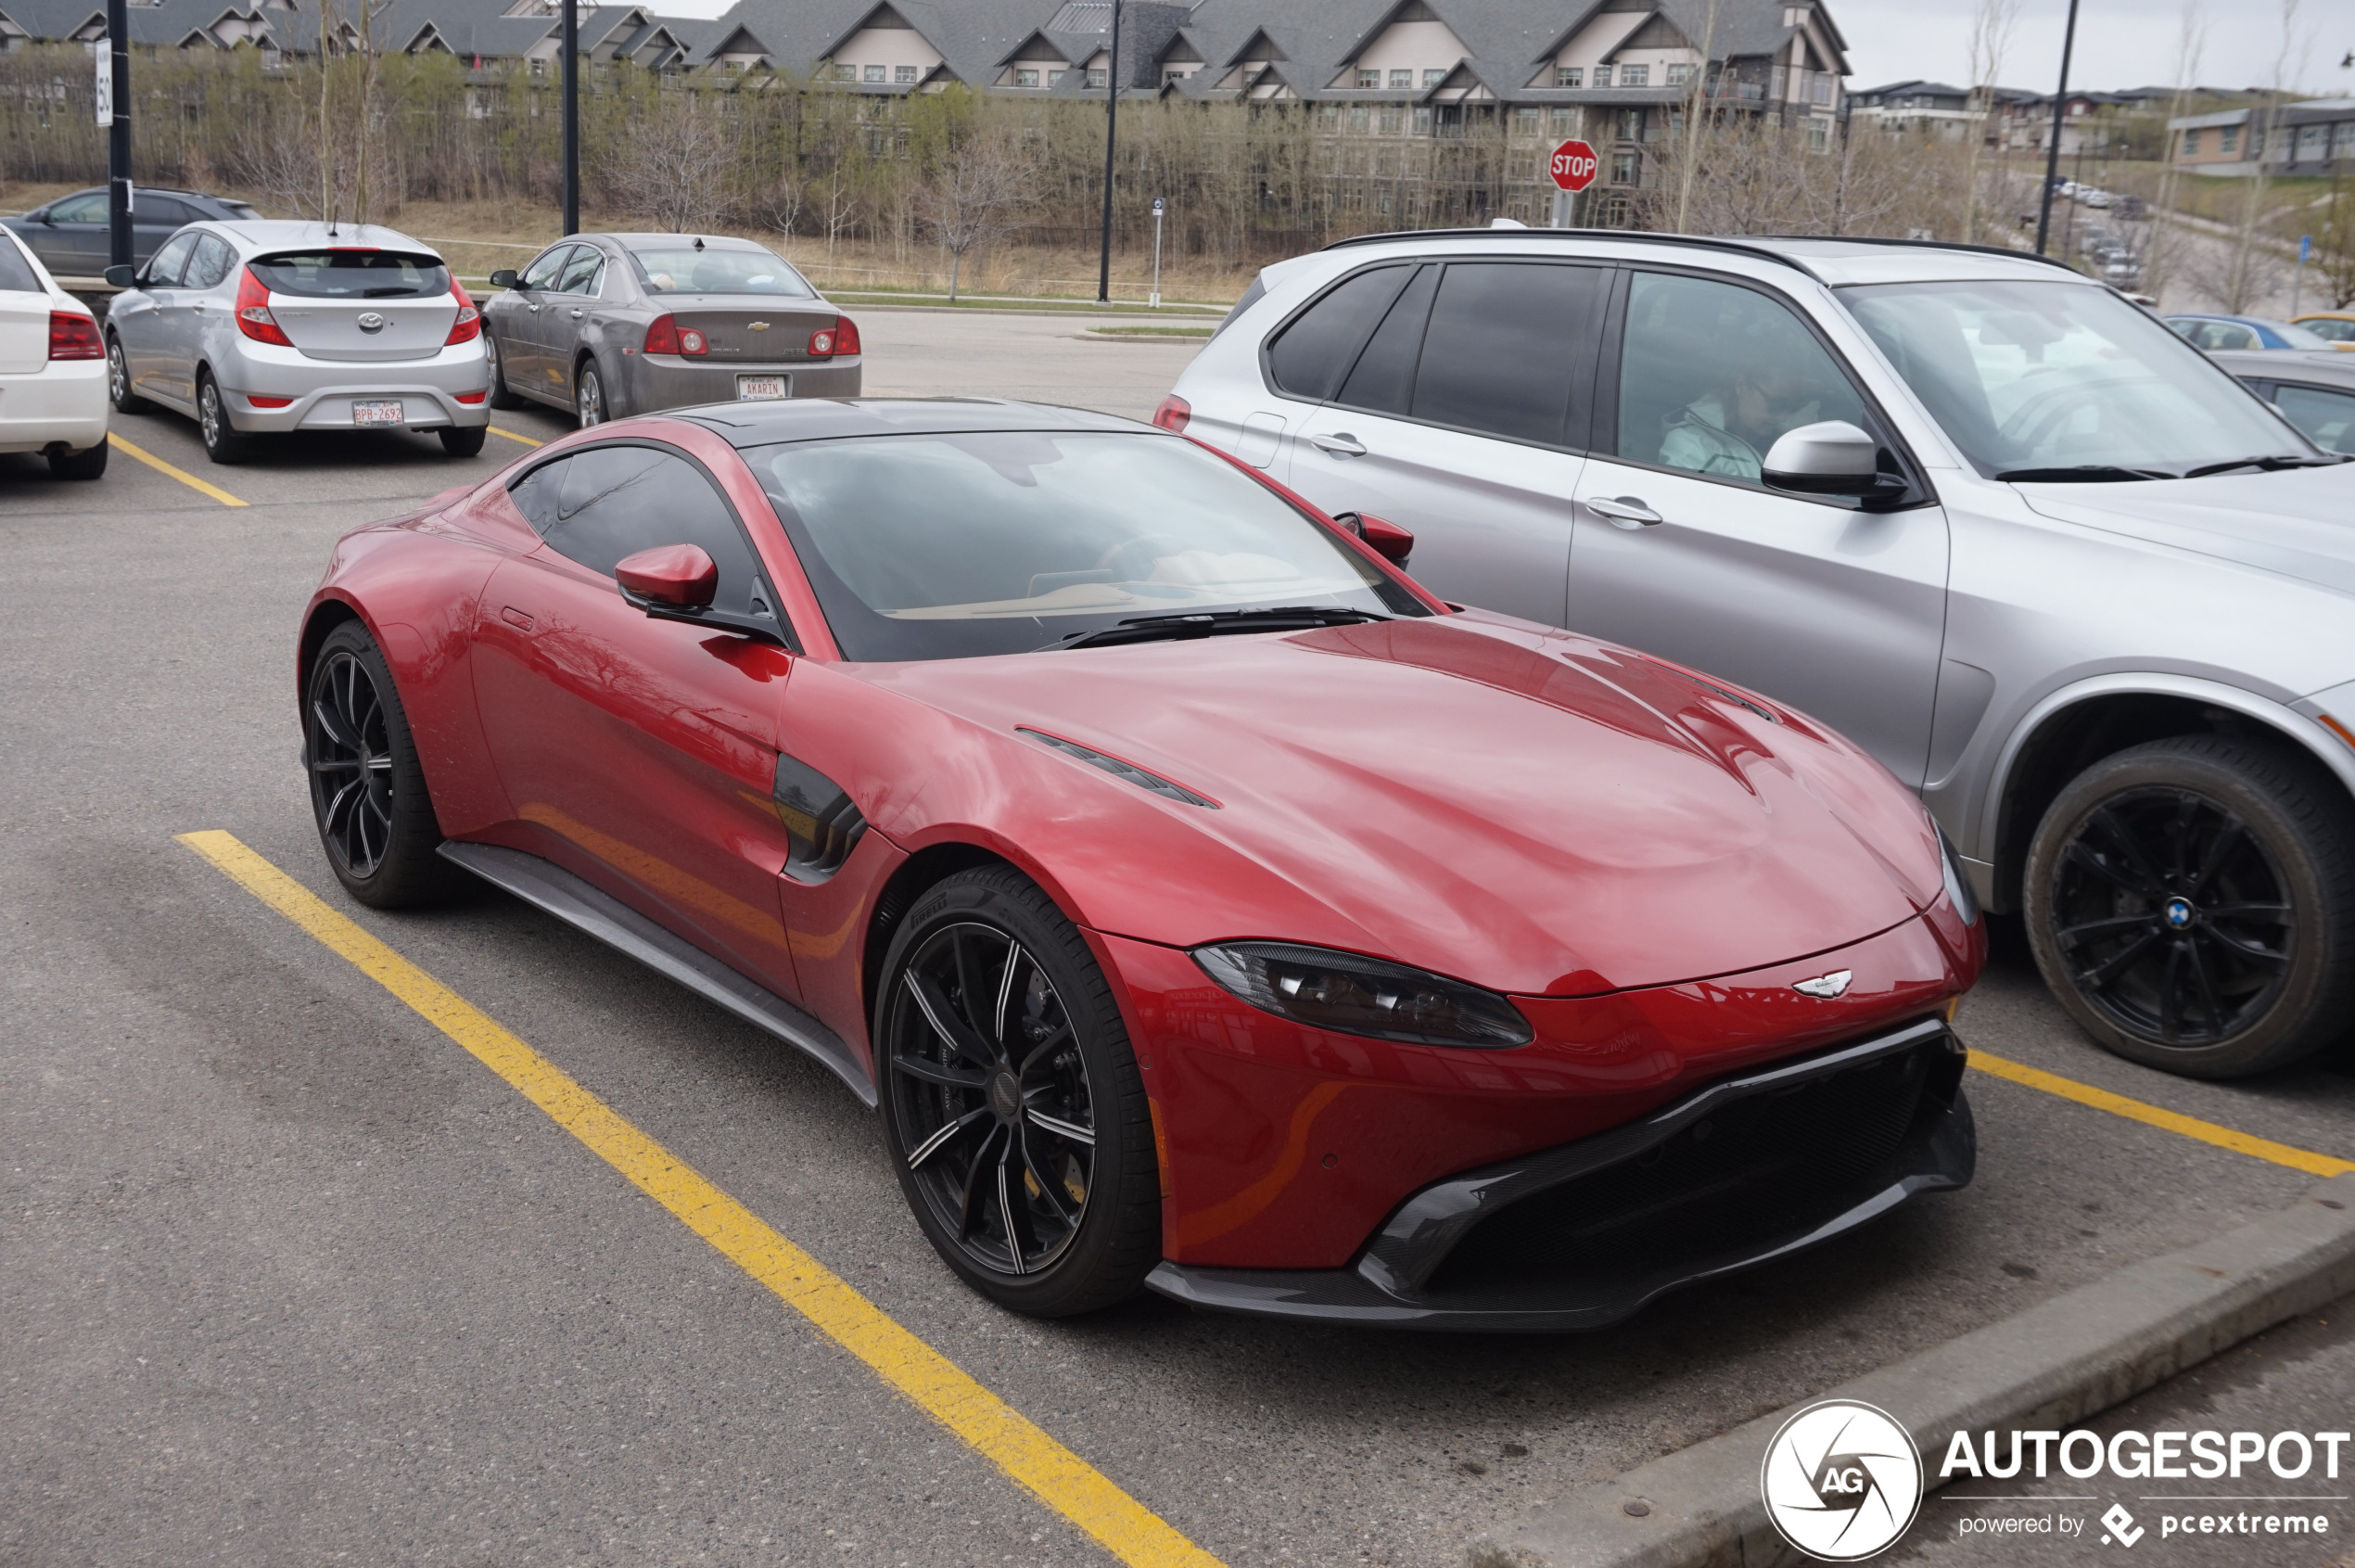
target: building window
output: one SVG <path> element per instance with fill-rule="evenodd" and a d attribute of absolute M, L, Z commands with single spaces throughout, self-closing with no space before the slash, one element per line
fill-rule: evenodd
<path fill-rule="evenodd" d="M 1368 107 L 1361 104 L 1352 106 L 1349 111 L 1349 128 L 1353 133 L 1365 134 L 1369 128 L 1369 112 Z"/>
<path fill-rule="evenodd" d="M 2220 126 L 2220 151 L 2228 155 L 2236 152 L 2237 148 L 2239 126 L 2232 125 Z"/>
<path fill-rule="evenodd" d="M 1086 70 L 1084 84 L 1089 88 L 1103 88 L 1108 86 L 1108 70 L 1102 68 L 1094 68 Z"/>
<path fill-rule="evenodd" d="M 870 64 L 863 68 L 863 81 L 869 83 L 883 83 L 885 80 L 885 67 L 879 64 Z"/>
<path fill-rule="evenodd" d="M 1583 68 L 1557 68 L 1557 86 L 1564 88 L 1577 88 L 1583 85 Z"/>
<path fill-rule="evenodd" d="M 1381 78 L 1380 70 L 1361 68 L 1356 72 L 1356 84 L 1359 89 L 1380 89 Z"/>
<path fill-rule="evenodd" d="M 1570 135 L 1577 126 L 1578 111 L 1569 107 L 1555 107 L 1549 111 L 1554 134 L 1559 135 Z"/>
<path fill-rule="evenodd" d="M 2197 156 L 2201 147 L 2201 133 L 2199 129 L 2194 128 L 2185 131 L 2183 134 L 2182 156 L 2188 158 Z"/>
<path fill-rule="evenodd" d="M 1171 69 L 1165 69 L 1164 77 L 1165 85 L 1179 83 L 1185 79 L 1185 72 L 1180 70 Z"/>
<path fill-rule="evenodd" d="M 1637 155 L 1630 151 L 1614 153 L 1612 160 L 1611 184 L 1626 185 L 1635 184 L 1636 179 Z"/>
<path fill-rule="evenodd" d="M 1688 64 L 1668 64 L 1665 68 L 1665 83 L 1670 86 L 1685 86 L 1691 82 L 1692 67 Z"/>
<path fill-rule="evenodd" d="M 1625 65 L 1620 70 L 1621 85 L 1630 87 L 1638 87 L 1648 85 L 1648 65 Z"/>
<path fill-rule="evenodd" d="M 1402 129 L 1404 119 L 1401 108 L 1395 105 L 1389 105 L 1381 109 L 1380 130 L 1382 134 L 1396 135 Z"/>
<path fill-rule="evenodd" d="M 1069 72 L 1065 70 L 1049 70 L 1047 76 L 1047 85 L 1050 88 L 1059 86 L 1063 82 Z"/>
<path fill-rule="evenodd" d="M 1040 70 L 1035 69 L 1016 69 L 1014 85 L 1018 87 L 1035 88 L 1040 85 Z"/>
<path fill-rule="evenodd" d="M 1445 70 L 1438 69 L 1425 69 L 1422 73 L 1422 84 L 1426 87 L 1433 87 L 1439 85 L 1447 74 Z"/>
<path fill-rule="evenodd" d="M 1811 151 L 1819 152 L 1827 150 L 1829 140 L 1829 121 L 1822 119 L 1811 119 L 1808 123 L 1809 147 Z"/>
<path fill-rule="evenodd" d="M 2333 157 L 2337 158 L 2355 158 L 2355 121 L 2341 121 L 2335 127 Z"/>
<path fill-rule="evenodd" d="M 898 84 L 913 84 L 918 81 L 919 69 L 912 65 L 900 65 L 894 68 L 894 82 Z"/>
<path fill-rule="evenodd" d="M 547 61 L 542 58 L 534 58 L 529 61 L 529 74 L 534 77 L 545 77 Z"/>
<path fill-rule="evenodd" d="M 1531 107 L 1520 107 L 1513 109 L 1513 129 L 1515 134 L 1534 136 L 1538 134 L 1540 110 Z"/>
<path fill-rule="evenodd" d="M 1411 70 L 1393 70 L 1387 73 L 1387 86 L 1392 89 L 1403 89 L 1411 86 L 1412 75 Z"/>
<path fill-rule="evenodd" d="M 857 67 L 849 65 L 838 65 L 834 70 L 834 79 L 840 82 L 855 82 L 857 78 Z"/>
<path fill-rule="evenodd" d="M 1594 85 L 1598 88 L 1604 88 L 1611 85 L 1611 67 L 1607 64 L 1597 66 L 1594 74 Z"/>
<path fill-rule="evenodd" d="M 1428 135 L 1432 134 L 1433 123 L 1432 109 L 1426 105 L 1414 108 L 1413 129 L 1417 135 Z"/>

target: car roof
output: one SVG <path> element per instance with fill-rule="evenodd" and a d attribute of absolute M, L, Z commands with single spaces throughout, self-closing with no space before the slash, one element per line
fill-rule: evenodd
<path fill-rule="evenodd" d="M 2292 325 L 2313 320 L 2355 321 L 2355 311 L 2334 311 L 2305 312 L 2289 319 Z"/>
<path fill-rule="evenodd" d="M 259 249 L 317 246 L 324 249 L 398 249 L 439 256 L 434 249 L 401 232 L 378 225 L 346 223 L 329 223 L 314 220 L 208 220 L 206 224 Z"/>
<path fill-rule="evenodd" d="M 719 233 L 599 231 L 576 235 L 573 238 L 608 240 L 628 248 L 634 248 L 643 242 L 648 244 L 692 243 L 701 239 L 710 249 L 731 248 L 767 251 L 768 248 L 757 241 Z"/>
<path fill-rule="evenodd" d="M 1706 236 L 1588 229 L 1492 228 L 1411 231 L 1355 236 L 1325 247 L 1327 251 L 1381 247 L 1426 252 L 1442 244 L 1460 241 L 1470 249 L 1615 257 L 1652 250 L 1688 261 L 1702 261 L 1712 253 L 1740 255 L 1789 267 L 1830 286 L 1927 281 L 2009 280 L 2071 282 L 2096 287 L 2107 287 L 2054 258 L 1998 248 L 1888 239 L 1798 236 Z"/>
<path fill-rule="evenodd" d="M 2355 355 L 2340 351 L 2211 351 L 2208 357 L 2237 376 L 2324 385 L 2355 390 Z"/>
<path fill-rule="evenodd" d="M 989 398 L 951 396 L 933 398 L 794 399 L 672 411 L 663 417 L 678 418 L 709 428 L 739 449 L 778 443 L 872 436 L 1009 432 L 1111 432 L 1165 437 L 1167 433 L 1141 422 L 1076 408 Z"/>

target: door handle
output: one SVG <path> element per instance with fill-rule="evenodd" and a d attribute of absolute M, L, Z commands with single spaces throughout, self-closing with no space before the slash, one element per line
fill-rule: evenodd
<path fill-rule="evenodd" d="M 542 307 L 537 303 L 528 303 L 527 308 L 533 313 L 538 313 Z"/>
<path fill-rule="evenodd" d="M 574 309 L 569 312 L 570 318 L 576 320 L 580 319 L 584 312 L 579 309 Z"/>
<path fill-rule="evenodd" d="M 1366 455 L 1368 449 L 1351 434 L 1344 432 L 1335 432 L 1329 434 L 1312 434 L 1309 438 L 1312 444 L 1330 455 L 1338 457 L 1350 457 Z"/>
<path fill-rule="evenodd" d="M 533 616 L 513 606 L 503 606 L 501 613 L 502 618 L 509 624 L 520 630 L 528 631 L 533 629 L 535 623 Z"/>
<path fill-rule="evenodd" d="M 1630 496 L 1614 498 L 1588 498 L 1585 504 L 1591 512 L 1610 521 L 1614 526 L 1630 530 L 1659 524 L 1664 520 L 1661 515 L 1650 509 L 1640 498 Z"/>

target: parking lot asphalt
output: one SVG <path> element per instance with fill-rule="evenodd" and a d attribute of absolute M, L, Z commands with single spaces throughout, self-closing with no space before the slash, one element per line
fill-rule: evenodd
<path fill-rule="evenodd" d="M 1578 1338 L 1394 1336 L 1202 1317 L 1155 1297 L 1077 1322 L 1012 1319 L 957 1285 L 923 1243 L 884 1163 L 872 1120 L 824 1073 L 771 1039 L 531 910 L 491 892 L 435 913 L 385 916 L 344 900 L 320 859 L 297 761 L 290 655 L 296 618 L 336 536 L 527 451 L 503 436 L 473 461 L 397 433 L 289 444 L 242 468 L 211 467 L 184 419 L 119 417 L 120 438 L 246 504 L 234 506 L 121 453 L 97 484 L 54 484 L 37 461 L 0 458 L 0 823 L 1 962 L 11 1022 L 0 1034 L 0 1561 L 14 1563 L 656 1563 L 1103 1564 L 1107 1551 L 891 1388 L 417 1013 L 174 838 L 227 831 L 520 1039 L 1221 1563 L 1456 1564 L 1470 1534 L 1572 1484 L 1618 1472 L 2101 1275 L 2282 1206 L 2310 1184 L 2305 1173 L 1977 1072 L 1968 1080 L 1981 1137 L 1979 1179 L 1826 1250 L 1663 1301 L 1622 1329 Z M 1998 922 L 1996 962 L 1958 1026 L 1979 1050 L 2168 1110 L 2338 1158 L 2355 1158 L 2355 1063 L 2343 1056 L 2248 1084 L 2198 1085 L 2130 1065 L 2091 1047 L 2043 993 L 2015 929 Z M 872 390 L 1020 393 L 1148 413 L 1188 351 L 1073 338 L 1082 320 L 863 312 Z M 2296 1377 L 2248 1383 L 2238 1397 L 2295 1425 Z M 563 428 L 552 411 L 499 414 L 493 427 L 536 440 Z"/>

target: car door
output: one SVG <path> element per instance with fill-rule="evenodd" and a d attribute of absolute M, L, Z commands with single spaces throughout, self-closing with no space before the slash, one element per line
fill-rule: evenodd
<path fill-rule="evenodd" d="M 109 309 L 108 323 L 121 343 L 130 382 L 138 392 L 185 406 L 189 400 L 173 375 L 173 346 L 185 311 L 179 298 L 182 274 L 196 249 L 198 235 L 192 233 L 173 236 L 146 265 L 138 291 L 119 296 Z"/>
<path fill-rule="evenodd" d="M 1370 512 L 1410 529 L 1418 540 L 1408 567 L 1441 597 L 1552 624 L 1561 623 L 1573 524 L 1572 497 L 1583 465 L 1596 332 L 1611 272 L 1598 265 L 1534 259 L 1428 261 L 1381 286 L 1394 294 L 1372 330 L 1332 375 L 1330 396 L 1300 422 L 1288 474 L 1292 486 L 1327 511 Z M 1270 368 L 1280 376 L 1305 374 L 1286 344 L 1305 316 L 1270 345 Z"/>
<path fill-rule="evenodd" d="M 1761 479 L 1761 456 L 1783 430 L 1821 420 L 1848 420 L 1895 450 L 1894 439 L 1844 366 L 1798 313 L 1770 292 L 1747 283 L 1690 274 L 1632 270 L 1622 274 L 1599 376 L 1595 450 L 1582 477 L 1568 587 L 1568 625 L 1731 679 L 1791 705 L 1849 735 L 1913 787 L 1924 783 L 1943 631 L 1949 539 L 1944 513 L 1913 479 L 1902 508 L 1868 512 L 1848 498 L 1799 496 L 1768 489 Z"/>
<path fill-rule="evenodd" d="M 596 246 L 581 245 L 571 254 L 556 281 L 554 290 L 539 318 L 542 338 L 542 350 L 550 390 L 569 404 L 573 401 L 576 361 L 590 311 L 594 307 L 604 274 L 605 257 Z"/>
<path fill-rule="evenodd" d="M 514 305 L 505 312 L 500 344 L 502 371 L 511 390 L 554 399 L 559 393 L 551 381 L 543 321 L 556 299 L 555 289 L 566 263 L 578 247 L 562 242 L 534 260 L 519 277 Z"/>
<path fill-rule="evenodd" d="M 55 277 L 90 277 L 102 274 L 111 251 L 108 194 L 101 190 L 78 193 L 48 205 L 40 220 L 19 230 Z"/>
<path fill-rule="evenodd" d="M 474 666 L 485 732 L 503 785 L 541 853 L 595 882 L 783 996 L 796 993 L 777 886 L 789 842 L 774 804 L 778 712 L 793 660 L 782 648 L 735 633 L 649 617 L 622 599 L 611 571 L 620 558 L 657 544 L 699 544 L 719 567 L 718 607 L 765 614 L 775 602 L 755 549 L 724 497 L 700 465 L 670 447 L 623 441 L 579 449 L 528 471 L 510 487 L 513 500 L 543 543 L 498 566 L 480 597 Z"/>
<path fill-rule="evenodd" d="M 209 320 L 227 318 L 232 302 L 215 293 L 229 274 L 236 259 L 235 249 L 222 237 L 208 231 L 194 232 L 195 247 L 182 269 L 180 286 L 169 291 L 170 299 L 158 309 L 156 384 L 182 401 L 195 401 L 195 372 L 205 352 L 204 333 Z"/>

